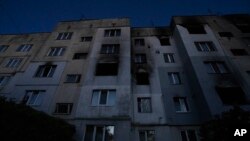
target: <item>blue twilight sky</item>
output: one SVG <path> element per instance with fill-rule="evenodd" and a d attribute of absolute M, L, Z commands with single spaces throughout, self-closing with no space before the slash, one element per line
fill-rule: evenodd
<path fill-rule="evenodd" d="M 131 25 L 135 27 L 148 26 L 164 26 L 168 25 L 172 16 L 181 15 L 202 15 L 215 14 L 246 13 L 250 13 L 250 0 L 0 0 L 0 34 L 28 33 L 31 32 L 50 32 L 57 23 L 58 21 L 69 20 L 78 20 L 82 18 L 93 19 L 108 18 L 127 17 L 131 19 Z"/>

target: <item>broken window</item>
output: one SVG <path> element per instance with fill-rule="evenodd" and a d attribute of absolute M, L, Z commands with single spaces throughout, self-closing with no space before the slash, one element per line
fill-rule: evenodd
<path fill-rule="evenodd" d="M 19 52 L 29 52 L 29 51 L 32 47 L 34 45 L 30 44 L 23 44 L 19 46 L 16 51 Z"/>
<path fill-rule="evenodd" d="M 173 98 L 176 111 L 177 112 L 188 112 L 189 110 L 189 108 L 185 97 L 175 97 Z"/>
<path fill-rule="evenodd" d="M 73 57 L 73 59 L 77 60 L 78 59 L 86 59 L 88 54 L 89 53 L 75 53 Z"/>
<path fill-rule="evenodd" d="M 155 141 L 155 130 L 141 130 L 140 129 L 139 134 L 140 141 Z"/>
<path fill-rule="evenodd" d="M 161 46 L 167 46 L 172 45 L 170 43 L 170 39 L 167 37 L 159 37 L 159 39 Z"/>
<path fill-rule="evenodd" d="M 207 72 L 210 73 L 222 73 L 220 74 L 225 73 L 229 73 L 229 72 L 228 68 L 227 68 L 225 63 L 221 61 L 205 61 L 204 63 L 206 67 Z"/>
<path fill-rule="evenodd" d="M 206 34 L 206 32 L 203 25 L 201 24 L 187 24 L 189 25 L 185 25 L 185 26 L 190 34 Z"/>
<path fill-rule="evenodd" d="M 58 33 L 58 35 L 56 39 L 59 40 L 70 40 L 72 36 L 73 32 L 61 32 L 63 33 Z"/>
<path fill-rule="evenodd" d="M 144 39 L 135 39 L 134 42 L 135 46 L 144 46 L 145 44 Z"/>
<path fill-rule="evenodd" d="M 198 51 L 203 52 L 209 52 L 216 51 L 216 49 L 213 43 L 213 42 L 208 41 L 204 41 L 202 42 L 194 42 L 196 47 Z"/>
<path fill-rule="evenodd" d="M 101 90 L 94 90 L 92 96 L 91 105 L 94 106 L 113 106 L 115 105 L 116 97 L 116 90 L 110 90 L 105 89 Z"/>
<path fill-rule="evenodd" d="M 116 76 L 118 73 L 118 63 L 97 63 L 96 70 L 96 71 L 95 75 L 98 76 Z"/>
<path fill-rule="evenodd" d="M 56 103 L 55 113 L 58 114 L 70 114 L 72 110 L 73 104 L 74 103 Z"/>
<path fill-rule="evenodd" d="M 227 38 L 233 37 L 233 34 L 230 32 L 218 32 L 220 37 L 229 37 Z"/>
<path fill-rule="evenodd" d="M 63 47 L 51 47 L 47 54 L 47 56 L 62 56 L 64 54 L 65 50 L 65 48 Z"/>
<path fill-rule="evenodd" d="M 114 141 L 114 133 L 115 127 L 110 125 L 87 125 L 86 128 L 85 132 L 84 141 Z"/>
<path fill-rule="evenodd" d="M 169 72 L 168 75 L 170 84 L 177 85 L 181 84 L 181 80 L 180 77 L 179 72 Z"/>
<path fill-rule="evenodd" d="M 135 54 L 134 62 L 137 64 L 142 64 L 147 63 L 146 54 Z"/>
<path fill-rule="evenodd" d="M 119 44 L 103 44 L 101 48 L 101 52 L 99 53 L 104 54 L 119 54 L 119 50 L 120 46 Z"/>
<path fill-rule="evenodd" d="M 181 135 L 182 141 L 199 141 L 197 139 L 197 135 L 195 130 L 190 130 L 192 129 L 188 130 L 181 131 Z"/>
<path fill-rule="evenodd" d="M 215 88 L 220 98 L 224 104 L 234 105 L 235 104 L 245 104 L 246 102 L 245 96 L 244 92 L 241 87 L 222 87 L 216 86 Z"/>
<path fill-rule="evenodd" d="M 17 68 L 20 64 L 22 62 L 22 58 L 10 58 L 6 65 L 4 66 L 7 68 Z"/>
<path fill-rule="evenodd" d="M 0 45 L 0 52 L 5 52 L 9 46 L 10 45 Z"/>
<path fill-rule="evenodd" d="M 56 65 L 43 65 L 39 66 L 39 67 L 35 75 L 35 77 L 52 77 L 55 71 L 56 67 Z"/>
<path fill-rule="evenodd" d="M 68 74 L 66 77 L 66 81 L 64 82 L 69 83 L 79 83 L 81 78 L 81 75 L 79 74 Z"/>
<path fill-rule="evenodd" d="M 92 36 L 87 36 L 85 37 L 81 37 L 81 42 L 88 42 L 92 41 L 93 36 L 92 38 Z"/>
<path fill-rule="evenodd" d="M 248 55 L 247 51 L 244 49 L 231 49 L 232 54 L 235 56 L 243 56 Z"/>
<path fill-rule="evenodd" d="M 104 37 L 117 37 L 121 35 L 121 29 L 108 29 L 104 31 Z"/>
<path fill-rule="evenodd" d="M 165 62 L 168 63 L 174 63 L 175 62 L 174 58 L 174 54 L 172 53 L 165 53 L 163 54 Z"/>
<path fill-rule="evenodd" d="M 140 97 L 142 98 L 137 98 L 138 108 L 138 112 L 141 113 L 151 113 L 152 112 L 151 103 L 151 98 L 147 97 L 142 97 L 144 98 Z"/>

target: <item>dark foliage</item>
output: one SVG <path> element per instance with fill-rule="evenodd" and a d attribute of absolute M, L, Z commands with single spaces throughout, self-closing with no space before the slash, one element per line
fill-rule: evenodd
<path fill-rule="evenodd" d="M 222 115 L 212 120 L 207 122 L 203 125 L 201 126 L 200 131 L 201 141 L 246 141 L 248 140 L 249 141 L 250 127 L 250 113 L 249 111 L 245 111 L 242 109 L 238 107 L 234 107 L 234 108 L 227 112 L 222 113 Z M 236 129 L 247 129 L 248 133 L 243 136 L 234 136 Z"/>
<path fill-rule="evenodd" d="M 59 141 L 73 141 L 72 137 L 75 131 L 74 126 L 71 125 L 67 123 L 61 119 L 56 119 L 58 118 L 51 117 L 42 112 L 37 111 L 25 105 L 21 104 L 14 104 L 16 103 L 6 101 L 2 98 L 0 98 L 0 140 L 3 141 Z"/>

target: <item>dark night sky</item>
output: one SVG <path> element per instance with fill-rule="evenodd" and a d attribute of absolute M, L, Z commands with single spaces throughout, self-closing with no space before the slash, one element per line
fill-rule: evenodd
<path fill-rule="evenodd" d="M 82 18 L 93 19 L 109 18 L 130 17 L 132 26 L 136 27 L 141 26 L 165 26 L 169 24 L 171 16 L 182 15 L 202 15 L 215 14 L 246 13 L 250 13 L 250 0 L 0 0 L 0 34 L 28 33 L 31 32 L 50 32 L 57 23 L 58 21 L 71 20 L 78 20 Z"/>

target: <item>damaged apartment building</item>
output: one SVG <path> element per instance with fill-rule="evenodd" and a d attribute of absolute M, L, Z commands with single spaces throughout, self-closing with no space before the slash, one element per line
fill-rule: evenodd
<path fill-rule="evenodd" d="M 64 21 L 59 23 L 51 33 L 37 33 L 10 35 L 0 35 L 0 95 L 5 97 L 9 100 L 25 104 L 37 110 L 42 111 L 52 116 L 64 119 L 75 126 L 76 130 L 75 137 L 76 141 L 160 141 L 164 140 L 179 141 L 199 141 L 199 126 L 204 122 L 229 109 L 234 105 L 239 105 L 246 110 L 250 110 L 250 15 L 243 15 L 207 16 L 178 16 L 172 17 L 170 26 L 161 27 L 131 27 L 128 18 L 111 19 Z"/>

